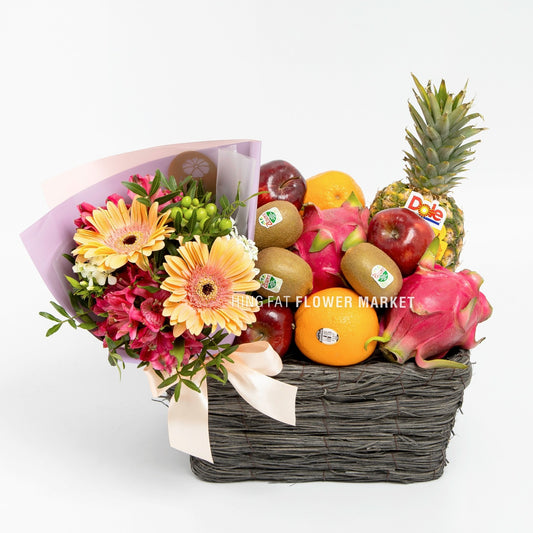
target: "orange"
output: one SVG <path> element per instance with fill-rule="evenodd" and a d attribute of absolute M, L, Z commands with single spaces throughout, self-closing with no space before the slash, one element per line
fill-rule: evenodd
<path fill-rule="evenodd" d="M 362 190 L 352 177 L 343 172 L 337 171 L 327 171 L 307 179 L 307 190 L 304 199 L 304 203 L 312 203 L 321 209 L 325 209 L 339 207 L 350 195 L 353 191 L 363 206 L 365 203 L 365 198 Z"/>
<path fill-rule="evenodd" d="M 376 346 L 376 342 L 372 341 L 365 350 L 364 346 L 367 339 L 378 335 L 379 325 L 376 311 L 362 300 L 356 292 L 350 289 L 337 287 L 322 290 L 308 296 L 300 305 L 295 314 L 295 342 L 300 351 L 310 359 L 318 363 L 334 366 L 345 366 L 358 363 L 368 358 L 373 352 Z"/>

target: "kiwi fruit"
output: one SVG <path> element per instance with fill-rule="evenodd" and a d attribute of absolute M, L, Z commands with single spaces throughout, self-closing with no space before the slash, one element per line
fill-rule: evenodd
<path fill-rule="evenodd" d="M 284 248 L 278 247 L 269 247 L 259 251 L 255 267 L 260 270 L 256 278 L 261 285 L 257 292 L 264 297 L 279 297 L 283 300 L 289 302 L 295 302 L 298 297 L 303 297 L 307 295 L 312 291 L 313 285 L 313 275 L 310 266 L 300 257 L 294 253 Z"/>
<path fill-rule="evenodd" d="M 403 282 L 401 273 L 395 262 L 384 252 L 370 243 L 363 242 L 348 249 L 341 260 L 341 270 L 344 276 L 353 289 L 360 295 L 371 299 L 376 298 L 380 305 L 385 305 L 395 296 L 399 293 Z"/>
<path fill-rule="evenodd" d="M 280 200 L 276 200 L 263 205 L 258 208 L 256 221 L 254 241 L 259 250 L 270 247 L 288 248 L 296 242 L 302 233 L 303 229 L 303 221 L 298 210 L 291 202 Z"/>

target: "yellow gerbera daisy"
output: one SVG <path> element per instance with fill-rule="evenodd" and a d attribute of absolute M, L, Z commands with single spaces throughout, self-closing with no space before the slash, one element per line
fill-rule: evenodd
<path fill-rule="evenodd" d="M 116 206 L 112 201 L 107 202 L 106 208 L 95 209 L 87 219 L 94 227 L 96 231 L 88 229 L 78 229 L 74 237 L 75 242 L 79 245 L 72 253 L 78 256 L 77 260 L 83 262 L 93 259 L 100 268 L 107 270 L 116 270 L 129 262 L 137 264 L 143 271 L 148 269 L 148 257 L 153 251 L 161 250 L 164 246 L 164 239 L 172 233 L 173 229 L 165 225 L 169 213 L 158 214 L 158 202 L 152 204 L 149 211 L 146 206 L 134 199 L 130 207 L 121 199 Z"/>
<path fill-rule="evenodd" d="M 209 251 L 207 244 L 197 241 L 190 241 L 179 247 L 178 251 L 181 257 L 166 255 L 164 267 L 169 277 L 162 283 L 161 288 L 172 293 L 164 303 L 163 315 L 170 317 L 170 322 L 174 327 L 174 336 L 179 337 L 186 329 L 195 335 L 200 334 L 204 326 L 221 327 L 233 334 L 239 335 L 249 324 L 254 322 L 256 318 L 254 313 L 259 310 L 255 297 L 241 293 L 258 289 L 260 284 L 255 280 L 254 262 L 241 243 L 228 237 L 217 237 Z"/>

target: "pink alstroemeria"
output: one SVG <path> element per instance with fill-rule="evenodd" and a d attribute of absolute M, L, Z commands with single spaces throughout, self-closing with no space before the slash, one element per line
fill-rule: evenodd
<path fill-rule="evenodd" d="M 107 315 L 104 321 L 100 323 L 94 334 L 98 336 L 107 336 L 116 341 L 127 334 L 131 340 L 136 339 L 137 331 L 141 324 L 142 318 L 141 312 L 122 295 L 118 295 L 109 293 L 97 299 L 93 311 L 98 314 L 106 313 Z"/>

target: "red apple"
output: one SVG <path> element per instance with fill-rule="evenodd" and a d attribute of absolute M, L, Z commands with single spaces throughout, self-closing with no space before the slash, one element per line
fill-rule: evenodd
<path fill-rule="evenodd" d="M 367 237 L 367 241 L 379 248 L 392 258 L 399 268 L 404 277 L 413 273 L 420 259 L 435 236 L 433 229 L 424 219 L 408 209 L 399 207 L 382 210 L 374 215 L 370 222 Z"/>
<path fill-rule="evenodd" d="M 259 191 L 268 191 L 258 195 L 258 207 L 275 200 L 283 200 L 288 201 L 294 204 L 298 210 L 301 208 L 306 191 L 307 185 L 305 180 L 297 169 L 286 161 L 276 160 L 263 164 L 260 168 Z"/>
<path fill-rule="evenodd" d="M 248 326 L 235 341 L 239 344 L 264 340 L 269 342 L 276 352 L 281 356 L 285 354 L 289 348 L 292 341 L 293 333 L 293 313 L 291 309 L 283 305 L 279 305 L 263 303 L 256 315 L 256 322 Z"/>

